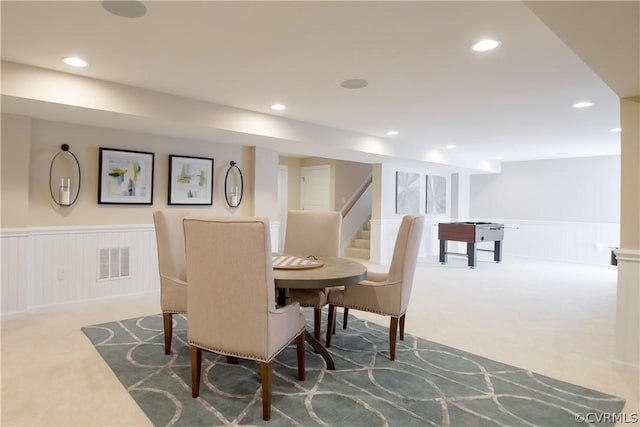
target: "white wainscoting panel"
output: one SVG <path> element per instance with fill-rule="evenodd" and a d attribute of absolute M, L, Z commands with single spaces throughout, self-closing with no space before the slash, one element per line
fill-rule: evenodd
<path fill-rule="evenodd" d="M 504 257 L 510 256 L 595 265 L 610 265 L 611 253 L 611 247 L 619 247 L 620 224 L 575 222 L 496 220 L 492 222 L 504 223 L 506 228 L 502 247 Z"/>
<path fill-rule="evenodd" d="M 1 237 L 1 251 L 0 255 L 1 263 L 1 272 L 0 276 L 1 284 L 1 297 L 0 295 L 2 313 L 22 311 L 27 308 L 27 288 L 24 284 L 28 283 L 29 267 L 28 263 L 29 259 L 28 242 L 29 244 L 29 233 L 27 229 L 13 229 L 8 232 L 2 232 Z"/>
<path fill-rule="evenodd" d="M 159 282 L 154 225 L 136 225 L 81 227 L 55 227 L 23 229 L 18 233 L 14 230 L 2 230 L 2 314 L 74 302 L 100 299 L 159 291 Z M 128 277 L 105 280 L 98 280 L 98 254 L 100 249 L 128 247 L 130 252 L 130 273 Z"/>
<path fill-rule="evenodd" d="M 611 248 L 619 247 L 620 224 L 552 221 L 534 221 L 499 219 L 490 219 L 493 222 L 505 224 L 505 236 L 502 244 L 503 258 L 506 262 L 510 256 L 517 257 L 594 265 L 610 265 Z M 390 261 L 397 232 L 401 219 L 371 220 L 372 242 L 371 262 L 384 264 Z M 439 253 L 438 223 L 456 221 L 488 221 L 484 219 L 465 219 L 433 218 L 427 217 L 420 258 L 427 256 L 437 257 Z M 466 243 L 448 242 L 448 252 L 466 253 Z M 478 244 L 481 249 L 493 249 L 493 242 Z M 478 254 L 491 260 L 492 255 Z"/>
<path fill-rule="evenodd" d="M 159 292 L 160 286 L 154 224 L 134 225 L 59 227 L 4 229 L 0 231 L 1 251 L 1 314 L 5 314 L 29 311 L 51 306 L 139 294 Z M 99 280 L 99 249 L 129 248 L 129 276 Z M 271 222 L 272 248 L 277 248 L 280 222 Z"/>

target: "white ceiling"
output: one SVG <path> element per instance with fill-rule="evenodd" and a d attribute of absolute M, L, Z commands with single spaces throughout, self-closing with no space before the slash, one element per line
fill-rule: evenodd
<path fill-rule="evenodd" d="M 77 1 L 2 1 L 2 60 L 96 78 L 385 138 L 393 144 L 419 145 L 440 150 L 453 143 L 460 155 L 487 160 L 503 155 L 506 161 L 616 154 L 620 153 L 620 135 L 609 130 L 619 126 L 619 96 L 638 96 L 638 2 L 397 2 L 224 2 L 146 1 L 147 14 L 141 18 L 123 18 L 108 13 L 99 2 Z M 502 41 L 501 48 L 480 54 L 469 49 L 474 42 L 487 36 Z M 71 69 L 60 61 L 68 55 L 79 55 L 90 63 L 86 69 Z M 364 89 L 344 89 L 339 85 L 344 79 L 365 78 L 370 84 Z M 587 100 L 595 105 L 586 109 L 572 109 L 572 103 Z M 269 106 L 277 101 L 288 105 L 286 111 L 274 112 Z M 400 135 L 388 138 L 386 131 L 396 129 Z M 590 67 L 609 81 L 608 86 Z"/>

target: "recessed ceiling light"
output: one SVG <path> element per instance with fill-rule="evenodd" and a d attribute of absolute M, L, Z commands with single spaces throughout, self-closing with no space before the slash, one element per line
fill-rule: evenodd
<path fill-rule="evenodd" d="M 399 132 L 394 130 L 391 130 L 387 132 L 387 135 L 392 136 L 398 135 Z"/>
<path fill-rule="evenodd" d="M 473 45 L 472 48 L 474 51 L 481 52 L 488 51 L 496 48 L 500 46 L 501 44 L 502 43 L 496 40 L 486 39 L 478 42 Z"/>
<path fill-rule="evenodd" d="M 621 132 L 622 130 L 622 128 L 618 127 L 614 128 L 613 128 L 609 131 L 614 132 Z"/>
<path fill-rule="evenodd" d="M 579 102 L 572 105 L 574 106 L 572 107 L 577 108 L 584 108 L 589 107 L 593 105 L 593 103 L 589 102 Z"/>
<path fill-rule="evenodd" d="M 109 12 L 117 16 L 128 18 L 138 18 L 143 16 L 146 14 L 147 10 L 143 3 L 139 1 L 129 0 L 103 0 L 102 3 L 102 7 Z"/>
<path fill-rule="evenodd" d="M 278 103 L 274 104 L 270 107 L 274 110 L 282 110 L 286 109 L 286 106 L 282 104 Z"/>
<path fill-rule="evenodd" d="M 452 149 L 456 148 L 456 145 L 447 145 L 446 148 L 448 149 Z"/>
<path fill-rule="evenodd" d="M 356 89 L 363 88 L 367 86 L 368 86 L 368 82 L 366 80 L 362 79 L 349 79 L 351 80 L 346 80 L 341 83 L 342 88 L 352 89 Z"/>
<path fill-rule="evenodd" d="M 62 61 L 68 65 L 75 67 L 81 67 L 79 68 L 85 67 L 88 65 L 86 61 L 78 57 L 68 57 L 66 58 Z"/>

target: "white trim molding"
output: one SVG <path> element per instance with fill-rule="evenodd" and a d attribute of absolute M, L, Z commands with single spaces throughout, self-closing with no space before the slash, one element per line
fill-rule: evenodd
<path fill-rule="evenodd" d="M 106 233 L 138 231 L 155 231 L 154 224 L 123 224 L 121 225 L 94 225 L 72 226 L 39 227 L 23 228 L 18 228 L 0 229 L 0 237 L 15 237 L 26 236 L 67 234 Z"/>
<path fill-rule="evenodd" d="M 614 250 L 614 252 L 618 261 L 629 262 L 640 264 L 640 249 L 629 249 L 619 248 Z"/>
<path fill-rule="evenodd" d="M 626 373 L 640 377 L 640 249 L 633 249 L 621 248 L 614 251 L 617 259 L 618 277 L 616 307 L 616 319 L 615 338 L 614 359 L 612 363 L 614 367 Z"/>

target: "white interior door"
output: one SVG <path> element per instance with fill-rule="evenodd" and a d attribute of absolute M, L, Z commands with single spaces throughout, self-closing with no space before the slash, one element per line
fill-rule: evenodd
<path fill-rule="evenodd" d="M 300 202 L 302 210 L 319 211 L 330 211 L 330 165 L 324 165 L 322 166 L 309 166 L 301 167 L 301 195 Z"/>

